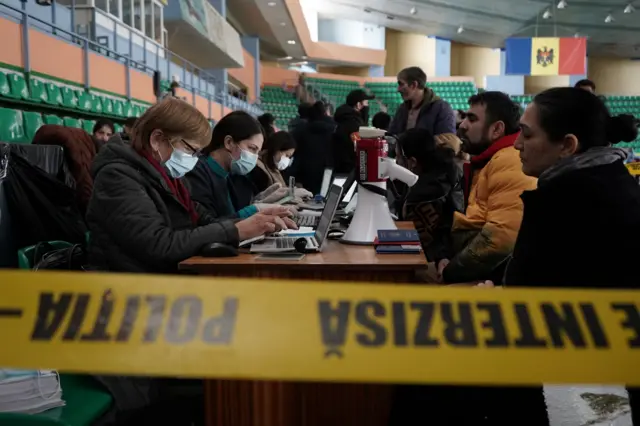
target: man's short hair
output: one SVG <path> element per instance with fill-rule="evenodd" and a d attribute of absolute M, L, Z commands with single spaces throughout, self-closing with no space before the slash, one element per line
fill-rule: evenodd
<path fill-rule="evenodd" d="M 133 128 L 137 120 L 137 117 L 129 117 L 125 119 L 124 124 L 126 126 L 130 128 Z"/>
<path fill-rule="evenodd" d="M 574 84 L 574 88 L 580 88 L 587 87 L 591 88 L 595 93 L 596 89 L 596 86 L 594 82 L 588 79 L 583 79 Z"/>
<path fill-rule="evenodd" d="M 502 121 L 505 126 L 505 135 L 510 135 L 519 131 L 519 124 L 521 113 L 520 106 L 513 101 L 507 94 L 497 91 L 486 91 L 470 97 L 468 102 L 470 106 L 479 105 L 484 105 L 486 109 L 486 127 L 498 121 Z"/>
<path fill-rule="evenodd" d="M 417 83 L 417 87 L 422 89 L 426 87 L 427 77 L 425 72 L 421 68 L 417 67 L 409 67 L 404 69 L 399 72 L 397 78 L 404 81 L 408 84 Z"/>

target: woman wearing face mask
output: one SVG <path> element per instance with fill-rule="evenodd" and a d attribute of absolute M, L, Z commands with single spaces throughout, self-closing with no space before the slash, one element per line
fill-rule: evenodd
<path fill-rule="evenodd" d="M 202 150 L 202 155 L 193 170 L 186 175 L 193 198 L 216 217 L 246 218 L 254 215 L 259 211 L 266 214 L 282 215 L 290 211 L 285 207 L 263 203 L 255 202 L 254 195 L 259 192 L 247 176 L 254 170 L 258 161 L 258 155 L 262 149 L 264 138 L 261 126 L 256 119 L 242 111 L 234 111 L 221 119 L 214 128 L 209 146 Z M 283 198 L 288 192 L 287 187 L 281 187 L 276 198 Z"/>
<path fill-rule="evenodd" d="M 296 143 L 292 136 L 286 131 L 279 131 L 267 138 L 266 142 L 257 162 L 257 166 L 252 170 L 248 176 L 256 187 L 258 191 L 263 191 L 275 183 L 279 183 L 283 186 L 287 185 L 282 174 L 292 163 L 296 147 Z"/>
<path fill-rule="evenodd" d="M 91 232 L 91 242 L 89 250 L 91 264 L 98 269 L 121 272 L 168 273 L 177 272 L 178 263 L 198 254 L 205 245 L 216 242 L 237 245 L 239 241 L 260 235 L 285 225 L 280 218 L 262 215 L 243 221 L 216 221 L 215 217 L 195 203 L 180 178 L 195 166 L 199 152 L 210 140 L 211 130 L 205 117 L 189 104 L 176 98 L 168 97 L 150 108 L 136 123 L 131 135 L 131 144 L 124 144 L 116 134 L 95 158 L 92 171 L 94 179 L 93 191 L 87 208 L 86 219 Z"/>

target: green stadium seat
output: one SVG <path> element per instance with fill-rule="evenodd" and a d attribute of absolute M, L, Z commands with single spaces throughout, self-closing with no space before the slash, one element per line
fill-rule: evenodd
<path fill-rule="evenodd" d="M 7 76 L 11 92 L 10 97 L 17 99 L 24 100 L 29 100 L 29 91 L 25 80 L 23 75 L 15 73 L 11 73 Z"/>
<path fill-rule="evenodd" d="M 124 105 L 124 108 L 123 113 L 125 117 L 132 117 L 134 116 L 132 104 L 130 102 L 126 102 Z"/>
<path fill-rule="evenodd" d="M 52 83 L 45 83 L 45 87 L 47 96 L 46 102 L 52 105 L 63 105 L 63 98 L 59 87 Z"/>
<path fill-rule="evenodd" d="M 29 80 L 29 84 L 30 100 L 35 102 L 39 102 L 46 103 L 48 100 L 45 85 L 42 81 L 37 79 L 32 78 Z"/>
<path fill-rule="evenodd" d="M 25 111 L 23 113 L 24 129 L 27 141 L 30 143 L 33 139 L 37 131 L 44 123 L 41 113 L 35 112 Z"/>
<path fill-rule="evenodd" d="M 78 96 L 74 90 L 67 86 L 63 86 L 61 89 L 62 99 L 62 106 L 73 109 L 79 108 L 78 103 Z"/>
<path fill-rule="evenodd" d="M 63 120 L 63 125 L 66 127 L 82 128 L 82 125 L 80 120 L 73 118 L 65 117 Z"/>
<path fill-rule="evenodd" d="M 114 106 L 114 114 L 119 117 L 124 117 L 124 106 L 123 101 L 119 100 L 116 100 L 113 102 Z"/>
<path fill-rule="evenodd" d="M 78 108 L 83 111 L 91 112 L 92 110 L 92 99 L 91 95 L 87 92 L 83 90 L 79 90 L 77 91 L 78 101 Z"/>
<path fill-rule="evenodd" d="M 91 94 L 91 112 L 98 114 L 102 114 L 103 112 L 103 97 L 99 95 Z"/>
<path fill-rule="evenodd" d="M 11 97 L 11 89 L 8 81 L 7 76 L 4 72 L 0 71 L 0 96 L 5 97 Z"/>
<path fill-rule="evenodd" d="M 43 118 L 44 123 L 47 124 L 59 125 L 62 126 L 63 122 L 62 118 L 59 117 L 55 115 L 44 115 Z"/>
<path fill-rule="evenodd" d="M 132 106 L 133 110 L 133 116 L 136 117 L 140 117 L 142 114 L 142 108 L 138 105 L 135 104 Z"/>
<path fill-rule="evenodd" d="M 82 124 L 82 128 L 88 133 L 91 134 L 93 133 L 93 127 L 94 127 L 96 122 L 92 120 L 83 120 Z"/>
<path fill-rule="evenodd" d="M 31 141 L 26 139 L 24 128 L 22 111 L 0 107 L 0 142 L 27 143 Z"/>
<path fill-rule="evenodd" d="M 114 115 L 114 108 L 112 99 L 108 98 L 109 97 L 104 97 L 102 100 L 102 109 L 104 114 L 110 115 Z"/>
<path fill-rule="evenodd" d="M 114 129 L 116 133 L 120 133 L 123 132 L 123 128 L 122 126 L 118 124 L 114 124 Z"/>

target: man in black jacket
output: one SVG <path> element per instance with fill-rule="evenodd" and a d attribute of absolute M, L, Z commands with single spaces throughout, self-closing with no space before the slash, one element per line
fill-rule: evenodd
<path fill-rule="evenodd" d="M 368 101 L 374 99 L 374 96 L 367 94 L 363 89 L 357 89 L 350 92 L 346 99 L 346 103 L 338 108 L 334 115 L 334 119 L 337 125 L 333 138 L 333 146 L 334 172 L 342 174 L 349 174 L 355 167 L 355 154 L 353 138 L 353 134 L 359 131 L 359 127 L 368 125 L 368 114 L 369 110 Z"/>

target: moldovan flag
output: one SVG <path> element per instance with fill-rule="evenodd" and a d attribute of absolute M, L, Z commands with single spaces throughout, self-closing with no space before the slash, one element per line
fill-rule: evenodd
<path fill-rule="evenodd" d="M 556 38 L 511 38 L 506 40 L 505 48 L 506 60 L 506 74 L 515 75 L 581 75 L 586 74 L 586 38 Z"/>

